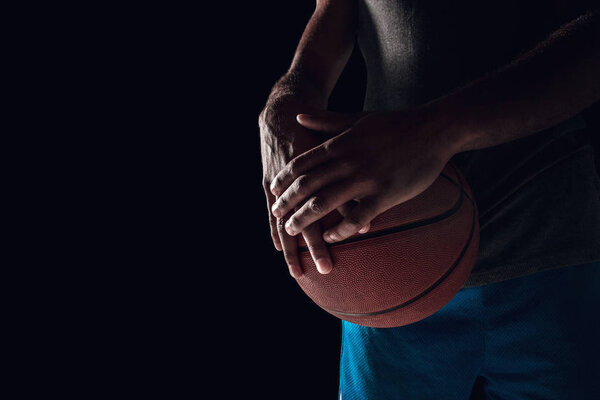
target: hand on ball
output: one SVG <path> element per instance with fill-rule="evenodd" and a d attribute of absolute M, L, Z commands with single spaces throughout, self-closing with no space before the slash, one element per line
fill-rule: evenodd
<path fill-rule="evenodd" d="M 354 201 L 354 207 L 346 212 L 343 220 L 323 233 L 323 239 L 330 243 L 343 240 L 362 230 L 378 215 L 392 207 L 418 195 L 431 185 L 454 154 L 454 149 L 442 137 L 435 121 L 429 121 L 423 112 L 410 111 L 368 113 L 341 133 L 336 136 L 292 159 L 271 181 L 270 190 L 277 199 L 270 209 L 277 219 L 289 214 L 284 230 L 291 236 L 296 235 L 341 205 Z M 340 128 L 336 116 L 299 114 L 297 118 L 298 123 L 309 130 L 331 133 Z"/>

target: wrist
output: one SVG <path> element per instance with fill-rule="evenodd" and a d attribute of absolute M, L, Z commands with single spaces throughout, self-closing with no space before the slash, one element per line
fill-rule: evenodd
<path fill-rule="evenodd" d="M 297 70 L 292 70 L 281 77 L 275 84 L 270 94 L 267 104 L 291 100 L 291 101 L 300 103 L 320 109 L 326 109 L 328 105 L 328 96 L 307 74 Z"/>
<path fill-rule="evenodd" d="M 292 92 L 275 96 L 271 96 L 262 110 L 259 116 L 259 125 L 270 126 L 274 132 L 282 133 L 294 130 L 286 129 L 280 129 L 286 126 L 297 126 L 296 115 L 302 113 L 314 113 L 318 111 L 326 110 L 326 106 L 324 106 L 322 101 L 308 99 Z"/>
<path fill-rule="evenodd" d="M 463 114 L 462 109 L 449 95 L 432 101 L 418 108 L 432 135 L 432 143 L 436 146 L 443 157 L 449 159 L 456 154 L 464 151 L 469 150 L 468 145 L 472 139 L 470 136 L 471 129 L 469 129 Z"/>

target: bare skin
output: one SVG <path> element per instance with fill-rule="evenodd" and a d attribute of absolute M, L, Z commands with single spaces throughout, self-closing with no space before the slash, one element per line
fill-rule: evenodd
<path fill-rule="evenodd" d="M 463 151 L 485 148 L 518 139 L 551 127 L 575 115 L 600 99 L 600 18 L 597 10 L 586 10 L 583 14 L 560 28 L 532 49 L 508 65 L 443 97 L 412 110 L 373 113 L 360 116 L 341 132 L 340 116 L 323 113 L 299 112 L 296 116 L 297 125 L 311 132 L 321 132 L 327 139 L 312 148 L 297 153 L 274 175 L 269 176 L 269 191 L 279 199 L 268 206 L 289 237 L 305 232 L 330 211 L 350 201 L 357 201 L 339 224 L 323 233 L 323 240 L 331 243 L 342 240 L 356 233 L 382 212 L 419 194 L 432 183 L 452 156 Z M 328 95 L 332 87 L 331 80 L 336 74 L 318 73 L 314 76 L 329 77 L 317 85 Z M 317 9 L 339 3 L 331 1 L 317 1 Z M 321 71 L 339 70 L 339 62 L 335 68 L 322 67 Z"/>

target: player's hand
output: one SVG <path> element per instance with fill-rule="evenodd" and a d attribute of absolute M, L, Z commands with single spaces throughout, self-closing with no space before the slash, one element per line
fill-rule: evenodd
<path fill-rule="evenodd" d="M 297 238 L 291 236 L 285 231 L 284 226 L 293 209 L 293 207 L 276 219 L 271 212 L 271 207 L 277 199 L 270 191 L 270 187 L 272 180 L 278 172 L 282 170 L 287 163 L 296 156 L 322 143 L 331 136 L 308 129 L 299 124 L 296 119 L 297 113 L 309 113 L 325 117 L 327 114 L 332 122 L 331 130 L 338 134 L 350 126 L 358 119 L 358 115 L 330 113 L 306 105 L 293 99 L 288 99 L 268 106 L 262 111 L 259 117 L 260 139 L 263 170 L 263 187 L 265 192 L 272 240 L 277 250 L 283 251 L 291 276 L 298 277 L 303 273 L 298 257 Z M 322 233 L 320 223 L 316 221 L 306 225 L 303 230 L 304 239 L 319 271 L 323 273 L 331 272 L 332 260 L 322 238 Z M 338 209 L 342 215 L 347 214 L 352 207 L 352 203 L 339 205 Z"/>
<path fill-rule="evenodd" d="M 271 209 L 275 217 L 288 215 L 285 225 L 286 232 L 292 236 L 304 231 L 310 225 L 341 205 L 353 200 L 359 201 L 340 223 L 324 232 L 323 237 L 326 242 L 337 242 L 352 236 L 379 214 L 396 205 L 415 197 L 431 185 L 456 151 L 443 137 L 437 121 L 429 120 L 425 114 L 419 111 L 394 111 L 373 113 L 363 117 L 347 130 L 316 147 L 296 157 L 283 168 L 271 182 L 271 194 L 279 197 Z M 326 116 L 302 114 L 297 116 L 298 122 L 307 129 L 332 133 L 332 121 Z"/>

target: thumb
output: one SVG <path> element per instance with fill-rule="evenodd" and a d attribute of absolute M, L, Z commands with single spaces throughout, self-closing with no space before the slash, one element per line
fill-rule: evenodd
<path fill-rule="evenodd" d="M 352 126 L 360 117 L 363 113 L 355 114 L 348 114 L 327 111 L 321 114 L 298 114 L 296 118 L 299 124 L 309 129 L 322 132 L 338 134 Z"/>

